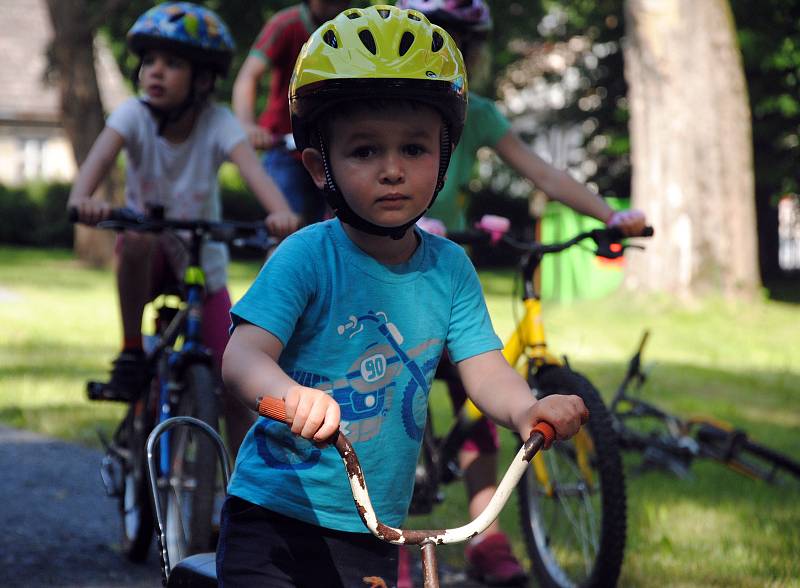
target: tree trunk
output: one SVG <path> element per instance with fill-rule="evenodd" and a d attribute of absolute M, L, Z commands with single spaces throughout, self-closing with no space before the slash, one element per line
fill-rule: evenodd
<path fill-rule="evenodd" d="M 625 73 L 629 89 L 633 205 L 645 211 L 657 234 L 647 242 L 647 252 L 630 256 L 627 283 L 635 288 L 652 291 L 665 291 L 687 297 L 717 292 L 729 297 L 753 295 L 761 283 L 758 274 L 751 121 L 741 57 L 735 37 L 735 26 L 727 0 L 626 0 Z"/>
<path fill-rule="evenodd" d="M 79 167 L 86 158 L 95 140 L 104 127 L 105 119 L 95 70 L 94 39 L 95 28 L 91 23 L 86 0 L 46 0 L 54 31 L 54 36 L 50 52 L 51 66 L 55 74 L 60 94 L 63 127 L 71 143 L 76 163 Z M 79 258 L 94 265 L 107 265 L 113 257 L 113 234 L 76 224 L 75 230 L 74 249 Z M 114 184 L 111 176 L 101 185 L 98 196 L 110 202 L 114 200 Z"/>

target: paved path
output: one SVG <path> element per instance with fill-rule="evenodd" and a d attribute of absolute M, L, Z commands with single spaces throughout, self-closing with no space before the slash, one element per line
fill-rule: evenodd
<path fill-rule="evenodd" d="M 119 522 L 115 501 L 106 496 L 99 474 L 100 452 L 47 438 L 25 431 L 0 426 L 0 584 L 3 588 L 88 587 L 143 588 L 160 586 L 160 568 L 154 547 L 146 565 L 131 564 L 118 552 Z"/>

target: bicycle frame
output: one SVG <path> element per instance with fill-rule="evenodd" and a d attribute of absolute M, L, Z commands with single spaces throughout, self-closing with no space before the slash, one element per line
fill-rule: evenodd
<path fill-rule="evenodd" d="M 201 233 L 194 232 L 189 245 L 190 260 L 183 277 L 183 288 L 184 294 L 181 300 L 181 307 L 165 329 L 148 355 L 148 360 L 152 365 L 164 360 L 166 369 L 162 371 L 158 365 L 156 372 L 159 376 L 158 413 L 156 419 L 156 425 L 164 422 L 173 416 L 172 411 L 174 404 L 170 387 L 172 380 L 170 373 L 181 369 L 185 363 L 197 361 L 207 363 L 211 363 L 211 353 L 202 340 L 202 325 L 205 282 L 205 275 L 200 263 Z M 159 466 L 162 476 L 168 476 L 170 471 L 171 436 L 168 432 L 159 445 Z M 183 341 L 180 349 L 175 351 L 174 347 L 182 335 Z"/>

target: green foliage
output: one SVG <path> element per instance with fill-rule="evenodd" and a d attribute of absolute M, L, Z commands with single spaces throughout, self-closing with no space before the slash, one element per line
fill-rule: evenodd
<path fill-rule="evenodd" d="M 65 212 L 70 186 L 62 183 L 32 183 L 23 187 L 15 188 L 0 186 L 0 243 L 53 247 L 51 246 L 68 247 L 72 245 L 72 229 Z"/>
<path fill-rule="evenodd" d="M 800 93 L 798 85 L 800 78 L 800 5 L 792 0 L 766 0 L 756 3 L 746 0 L 730 0 L 737 26 L 738 37 L 742 52 L 753 120 L 753 136 L 757 193 L 759 200 L 772 201 L 783 193 L 800 191 L 800 180 L 797 173 L 797 162 L 800 155 Z"/>

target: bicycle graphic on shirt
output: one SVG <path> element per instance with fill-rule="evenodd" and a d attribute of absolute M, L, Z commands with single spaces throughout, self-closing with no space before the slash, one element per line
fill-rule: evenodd
<path fill-rule="evenodd" d="M 300 371 L 289 373 L 293 379 L 302 385 L 315 387 L 328 392 L 338 403 L 341 413 L 341 430 L 354 442 L 364 442 L 376 436 L 395 399 L 397 388 L 396 378 L 405 367 L 411 375 L 401 394 L 401 411 L 404 430 L 414 440 L 421 440 L 427 416 L 427 391 L 438 361 L 436 354 L 420 365 L 416 359 L 436 342 L 428 341 L 406 352 L 402 347 L 404 338 L 395 324 L 391 322 L 385 312 L 369 311 L 361 316 L 351 315 L 345 323 L 337 327 L 337 333 L 350 339 L 359 335 L 370 336 L 370 327 L 380 338 L 370 341 L 350 366 L 344 376 L 333 381 L 311 373 Z M 319 462 L 320 450 L 312 443 L 299 438 L 273 422 L 265 421 L 258 425 L 257 444 L 262 459 L 270 466 L 285 469 L 306 469 Z M 268 429 L 274 444 L 267 444 L 264 437 Z"/>
<path fill-rule="evenodd" d="M 433 374 L 438 363 L 439 356 L 435 355 L 420 366 L 414 359 L 435 342 L 429 341 L 406 353 L 401 346 L 405 340 L 395 324 L 389 321 L 386 313 L 370 311 L 361 317 L 350 316 L 347 323 L 338 327 L 339 334 L 343 335 L 349 330 L 354 331 L 349 334 L 350 339 L 364 330 L 366 321 L 376 323 L 376 329 L 383 337 L 388 345 L 388 353 L 382 352 L 386 345 L 380 346 L 376 343 L 369 345 L 367 352 L 372 351 L 367 357 L 362 356 L 357 373 L 351 371 L 346 375 L 351 383 L 356 382 L 359 375 L 364 382 L 386 381 L 386 372 L 392 372 L 389 376 L 394 376 L 403 367 L 407 368 L 411 376 L 402 393 L 402 416 L 404 429 L 409 436 L 416 441 L 421 441 L 427 415 L 427 392 Z M 358 396 L 347 398 L 345 389 L 338 392 L 334 388 L 334 397 L 342 409 L 342 421 L 349 421 L 347 403 L 354 407 L 353 398 L 358 399 Z M 390 377 L 390 386 L 394 386 L 394 377 Z"/>

